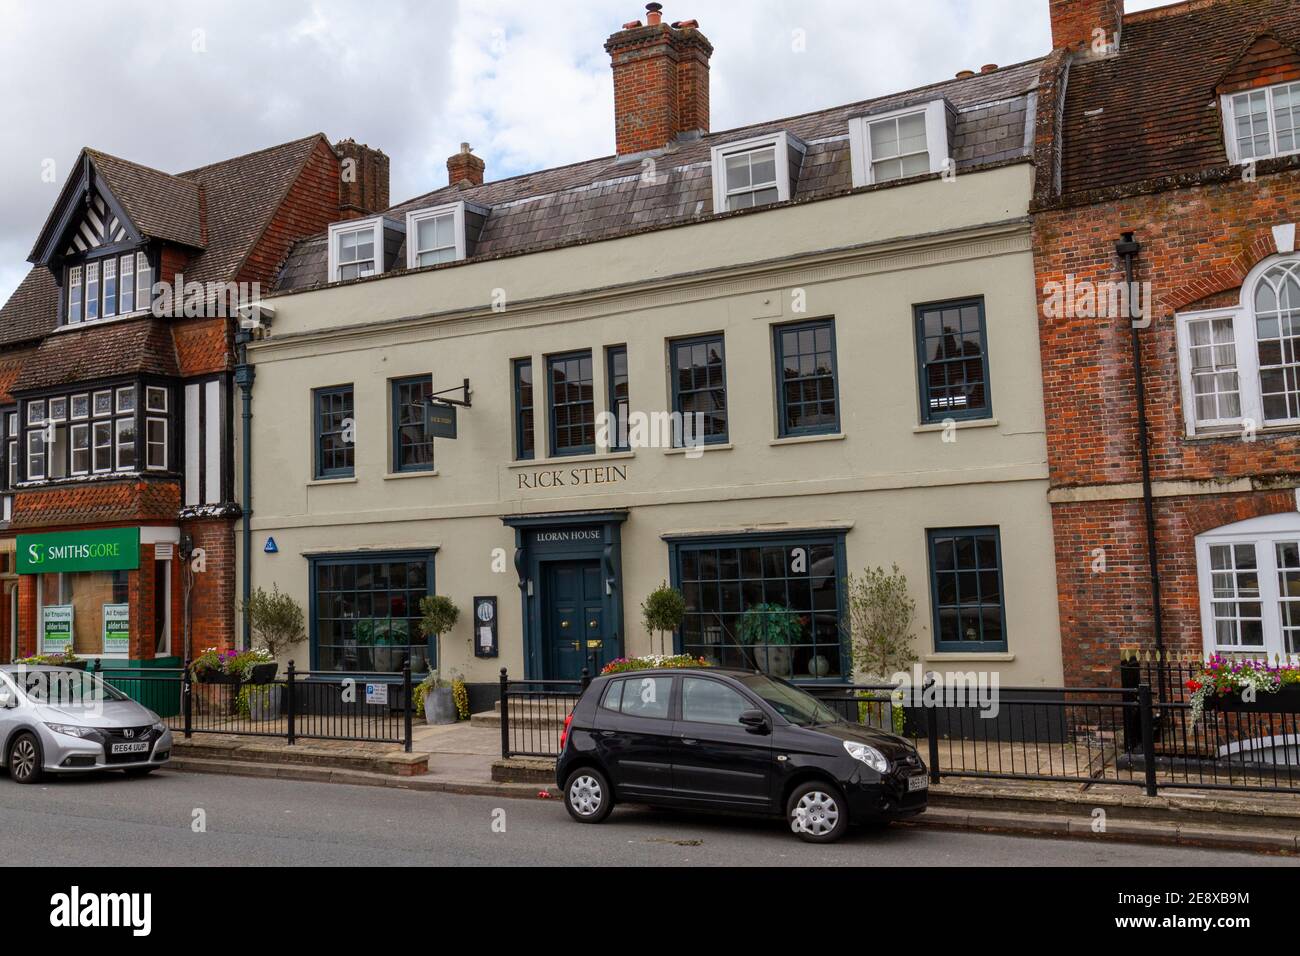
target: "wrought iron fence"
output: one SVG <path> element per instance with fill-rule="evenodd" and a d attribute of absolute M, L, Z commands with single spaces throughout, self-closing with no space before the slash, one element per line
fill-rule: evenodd
<path fill-rule="evenodd" d="M 561 737 L 565 721 L 590 683 L 590 676 L 585 668 L 579 681 L 550 680 L 510 681 L 506 668 L 500 670 L 500 692 L 499 705 L 502 756 L 506 759 L 513 757 L 557 758 L 561 749 Z"/>
<path fill-rule="evenodd" d="M 258 680 L 238 680 L 220 674 L 206 680 L 195 680 L 189 668 L 102 668 L 95 672 L 107 683 L 158 713 L 171 728 L 189 740 L 196 734 L 219 734 L 281 738 L 291 745 L 302 739 L 402 744 L 407 752 L 411 751 L 414 707 L 413 688 L 409 665 L 396 673 L 350 673 L 298 671 L 290 661 L 284 675 Z"/>

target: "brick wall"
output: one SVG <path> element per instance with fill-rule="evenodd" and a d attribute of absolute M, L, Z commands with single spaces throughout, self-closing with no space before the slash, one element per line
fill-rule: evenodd
<path fill-rule="evenodd" d="M 193 535 L 195 547 L 206 551 L 206 572 L 193 575 L 193 585 L 190 596 L 191 632 L 191 649 L 194 656 L 210 646 L 226 650 L 235 646 L 235 622 L 237 597 L 235 587 L 235 541 L 234 524 L 229 521 L 216 519 L 182 522 L 182 532 Z M 173 630 L 178 636 L 176 647 L 178 653 L 184 652 L 178 627 Z M 178 615 L 175 620 L 183 619 Z"/>
<path fill-rule="evenodd" d="M 338 156 L 325 140 L 321 139 L 306 162 L 298 177 L 245 262 L 237 281 L 259 283 L 268 291 L 291 245 L 301 238 L 323 232 L 332 223 L 340 220 L 340 165 Z M 387 192 L 385 183 L 384 195 L 386 200 Z"/>

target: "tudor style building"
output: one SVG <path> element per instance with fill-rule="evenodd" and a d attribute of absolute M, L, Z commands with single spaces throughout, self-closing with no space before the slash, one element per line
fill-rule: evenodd
<path fill-rule="evenodd" d="M 1030 230 L 1039 61 L 986 71 L 883 98 L 717 133 L 708 125 L 709 42 L 694 21 L 667 24 L 652 3 L 647 21 L 630 23 L 607 39 L 615 87 L 615 155 L 490 183 L 468 146 L 448 161 L 450 185 L 368 217 L 336 223 L 294 246 L 267 303 L 271 330 L 248 348 L 254 368 L 252 580 L 295 595 L 309 610 L 310 646 L 292 652 L 317 670 L 384 671 L 435 664 L 485 683 L 503 666 L 530 679 L 570 677 L 622 655 L 659 651 L 661 636 L 645 632 L 639 609 L 646 595 L 666 579 L 686 595 L 686 622 L 666 644 L 725 664 L 760 659 L 798 681 L 842 681 L 851 676 L 845 573 L 898 563 L 917 602 L 917 648 L 927 668 L 1002 671 L 1007 684 L 1061 683 Z M 464 612 L 440 650 L 417 631 L 421 596 L 449 594 Z M 670 428 L 651 443 L 635 423 L 675 413 L 702 422 L 694 448 Z M 434 394 L 467 401 L 436 428 L 426 431 L 425 401 Z M 630 428 L 601 429 L 602 412 Z"/>
<path fill-rule="evenodd" d="M 349 140 L 334 147 L 319 134 L 187 172 L 172 175 L 86 148 L 78 157 L 34 245 L 29 274 L 0 311 L 0 420 L 3 424 L 3 517 L 0 546 L 5 553 L 1 659 L 70 650 L 80 657 L 146 666 L 177 662 L 188 652 L 235 645 L 234 521 L 240 514 L 233 483 L 232 344 L 236 320 L 210 284 L 269 284 L 291 243 L 345 217 L 387 206 L 387 159 Z M 161 294 L 197 282 L 206 293 L 184 299 Z M 204 560 L 195 565 L 185 559 L 201 548 Z"/>
<path fill-rule="evenodd" d="M 1300 260 L 1295 225 L 1300 219 L 1300 7 L 1289 0 L 1199 0 L 1123 16 L 1119 0 L 1051 0 L 1055 50 L 1044 67 L 1034 234 L 1036 269 L 1045 301 L 1040 326 L 1066 684 L 1111 683 L 1124 647 L 1276 656 L 1300 653 Z M 1138 283 L 1150 283 L 1152 306 L 1136 330 L 1126 314 L 1103 311 L 1105 288 L 1124 284 L 1126 259 Z M 1047 290 L 1074 289 L 1063 311 Z"/>

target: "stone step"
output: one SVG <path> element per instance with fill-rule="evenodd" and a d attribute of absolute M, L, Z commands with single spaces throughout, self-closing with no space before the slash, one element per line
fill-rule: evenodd
<path fill-rule="evenodd" d="M 540 784 L 555 786 L 555 760 L 536 758 L 512 758 L 493 762 L 491 772 L 492 780 L 498 783 Z"/>
<path fill-rule="evenodd" d="M 567 714 L 562 717 L 555 717 L 542 713 L 532 713 L 517 711 L 512 708 L 510 717 L 511 727 L 553 728 L 557 734 L 562 727 Z M 490 727 L 501 727 L 501 714 L 497 711 L 488 711 L 471 715 L 471 726 Z"/>
<path fill-rule="evenodd" d="M 429 753 L 407 753 L 400 749 L 367 749 L 360 747 L 314 747 L 309 744 L 289 745 L 285 743 L 215 735 L 196 737 L 188 741 L 178 738 L 173 741 L 173 757 L 245 763 L 310 766 L 324 769 L 358 771 L 400 776 L 414 776 L 428 773 Z"/>

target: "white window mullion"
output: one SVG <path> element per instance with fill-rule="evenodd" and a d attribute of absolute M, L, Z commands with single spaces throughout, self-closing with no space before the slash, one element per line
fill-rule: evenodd
<path fill-rule="evenodd" d="M 1255 333 L 1255 322 L 1253 310 L 1242 309 L 1233 314 L 1234 330 L 1236 343 L 1243 422 L 1253 424 L 1255 429 L 1262 427 L 1264 421 L 1259 368 L 1258 346 Z"/>

